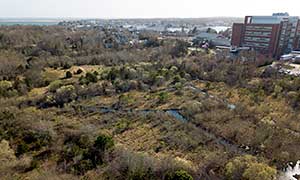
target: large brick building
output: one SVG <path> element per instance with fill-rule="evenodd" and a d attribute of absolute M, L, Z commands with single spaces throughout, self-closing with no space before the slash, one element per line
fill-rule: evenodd
<path fill-rule="evenodd" d="M 254 49 L 267 56 L 279 58 L 278 57 L 283 54 L 288 53 L 294 50 L 298 50 L 300 47 L 300 22 L 299 17 L 294 16 L 290 16 L 286 13 L 278 13 L 271 16 L 246 16 L 244 23 L 233 23 L 232 38 L 231 42 L 232 46 L 243 47 L 249 47 Z"/>

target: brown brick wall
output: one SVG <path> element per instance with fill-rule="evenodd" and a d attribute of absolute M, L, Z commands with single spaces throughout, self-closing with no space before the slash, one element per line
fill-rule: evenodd
<path fill-rule="evenodd" d="M 244 32 L 244 24 L 240 23 L 235 23 L 233 24 L 232 35 L 231 44 L 234 46 L 239 46 L 237 47 L 241 46 L 243 40 Z"/>

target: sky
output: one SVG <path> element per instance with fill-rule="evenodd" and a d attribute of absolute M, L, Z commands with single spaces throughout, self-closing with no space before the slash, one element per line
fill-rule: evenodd
<path fill-rule="evenodd" d="M 270 15 L 274 12 L 289 12 L 291 15 L 300 16 L 299 6 L 300 2 L 299 0 L 226 0 L 0 0 L 0 18 L 170 18 L 174 17 L 185 18 L 214 17 L 226 16 L 229 17 L 243 17 L 246 15 Z"/>

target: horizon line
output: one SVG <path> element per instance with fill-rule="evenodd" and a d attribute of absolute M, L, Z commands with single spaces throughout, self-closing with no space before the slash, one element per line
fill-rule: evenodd
<path fill-rule="evenodd" d="M 68 19 L 73 20 L 85 20 L 89 19 L 96 20 L 114 20 L 126 19 L 124 20 L 131 19 L 196 19 L 215 18 L 244 18 L 244 16 L 240 17 L 242 16 L 204 16 L 200 17 L 0 17 L 0 20 L 40 20 L 63 20 Z"/>

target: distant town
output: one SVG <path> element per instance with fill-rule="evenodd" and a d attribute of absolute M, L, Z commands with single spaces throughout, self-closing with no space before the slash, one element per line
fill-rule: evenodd
<path fill-rule="evenodd" d="M 180 39 L 189 42 L 191 47 L 198 48 L 215 47 L 219 49 L 230 49 L 230 52 L 235 53 L 242 50 L 254 50 L 262 55 L 276 59 L 289 60 L 300 60 L 300 53 L 296 52 L 300 49 L 300 20 L 298 16 L 291 16 L 287 13 L 274 13 L 269 16 L 255 16 L 247 15 L 244 19 L 240 18 L 228 18 L 224 17 L 208 18 L 189 18 L 182 19 L 178 18 L 162 19 L 73 19 L 29 19 L 16 19 L 12 18 L 8 19 L 0 19 L 0 26 L 13 25 L 33 25 L 46 26 L 53 25 L 64 26 L 72 30 L 81 30 L 96 29 L 110 31 L 114 31 L 114 34 L 117 38 L 118 43 L 125 44 L 134 44 L 140 42 L 137 36 L 141 33 L 152 33 L 162 38 L 171 38 Z M 111 46 L 107 43 L 107 47 Z"/>
<path fill-rule="evenodd" d="M 87 20 L 65 21 L 59 22 L 58 25 L 68 27 L 72 29 L 86 29 L 95 28 L 115 30 L 118 35 L 120 43 L 135 43 L 139 41 L 133 37 L 141 32 L 149 32 L 158 34 L 162 38 L 179 38 L 188 42 L 189 42 L 192 47 L 199 47 L 203 48 L 213 46 L 220 49 L 230 49 L 230 52 L 235 53 L 241 50 L 249 50 L 253 49 L 262 55 L 276 59 L 289 60 L 300 60 L 300 52 L 296 52 L 300 49 L 300 20 L 298 16 L 291 16 L 287 13 L 274 13 L 273 15 L 267 16 L 246 16 L 244 20 L 240 18 L 210 18 L 188 19 L 124 19 L 102 20 Z M 134 36 L 130 39 L 122 38 L 124 30 L 129 32 Z"/>

